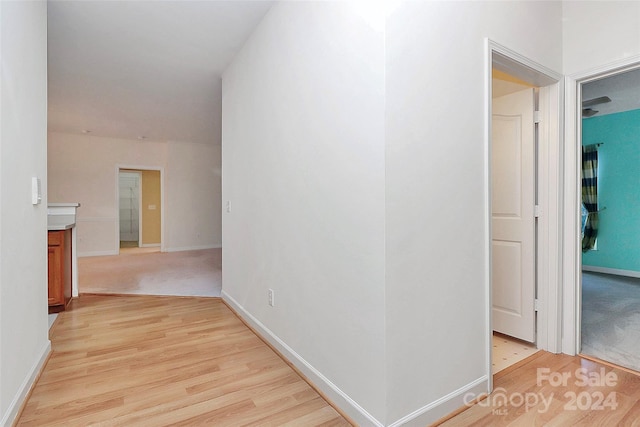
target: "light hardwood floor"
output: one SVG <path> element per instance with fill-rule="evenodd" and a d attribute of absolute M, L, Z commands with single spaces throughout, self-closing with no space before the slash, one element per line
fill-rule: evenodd
<path fill-rule="evenodd" d="M 18 422 L 18 426 L 85 426 L 89 425 L 114 426 L 214 425 L 221 426 L 261 425 L 268 426 L 345 426 L 350 425 L 290 367 L 236 317 L 220 299 L 135 296 L 84 296 L 72 301 L 70 309 L 61 314 L 51 331 L 53 352 L 26 405 Z"/>
<path fill-rule="evenodd" d="M 488 426 L 534 426 L 635 427 L 640 426 L 640 377 L 632 373 L 577 357 L 540 351 L 528 358 L 494 375 L 494 393 L 484 400 L 445 422 L 435 424 L 447 427 Z"/>
<path fill-rule="evenodd" d="M 69 310 L 61 313 L 51 331 L 53 352 L 24 409 L 18 426 L 162 426 L 167 425 L 204 426 L 345 426 L 350 425 L 218 299 L 135 296 L 84 296 L 73 301 Z M 479 403 L 440 424 L 450 426 L 640 426 L 640 376 L 578 357 L 551 354 L 541 351 L 493 376 L 496 393 Z M 582 386 L 577 370 L 582 368 L 596 380 L 614 380 L 615 384 L 606 385 L 601 383 Z M 563 384 L 553 384 L 563 374 L 566 378 Z M 506 406 L 500 403 L 499 395 L 508 400 Z M 546 376 L 541 378 L 539 369 L 546 369 Z"/>

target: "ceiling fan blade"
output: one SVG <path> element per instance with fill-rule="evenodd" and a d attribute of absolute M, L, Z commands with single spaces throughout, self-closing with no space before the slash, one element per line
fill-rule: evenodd
<path fill-rule="evenodd" d="M 603 97 L 593 98 L 595 99 L 586 100 L 582 102 L 582 107 L 585 108 L 600 104 L 611 102 L 611 99 L 607 96 L 601 96 Z"/>
<path fill-rule="evenodd" d="M 584 118 L 588 118 L 593 116 L 599 112 L 598 110 L 594 110 L 590 108 L 584 108 L 582 111 L 582 117 Z"/>

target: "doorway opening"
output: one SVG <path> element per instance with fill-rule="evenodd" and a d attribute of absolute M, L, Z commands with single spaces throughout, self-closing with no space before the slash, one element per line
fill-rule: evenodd
<path fill-rule="evenodd" d="M 639 163 L 637 155 L 637 138 L 640 133 L 640 106 L 637 102 L 637 95 L 640 91 L 640 64 L 636 63 L 614 68 L 601 73 L 576 80 L 576 137 L 574 146 L 576 158 L 574 179 L 576 183 L 574 203 L 569 208 L 579 230 L 575 238 L 577 268 L 574 292 L 567 295 L 576 295 L 576 352 L 583 357 L 606 362 L 638 372 L 640 368 L 640 324 L 637 319 L 637 308 L 640 303 L 640 264 L 637 260 L 640 253 L 640 227 L 636 226 L 636 205 L 640 207 L 640 192 L 633 183 Z"/>
<path fill-rule="evenodd" d="M 119 167 L 117 172 L 118 216 L 118 245 L 120 253 L 158 252 L 162 246 L 162 180 L 160 169 L 148 169 Z"/>
<path fill-rule="evenodd" d="M 141 197 L 141 188 L 142 175 L 140 171 L 126 170 L 120 170 L 119 175 L 119 224 L 120 248 L 128 248 L 139 247 L 141 242 L 141 206 L 142 202 Z"/>
<path fill-rule="evenodd" d="M 549 241 L 559 224 L 559 212 L 560 200 L 557 188 L 559 176 L 560 106 L 560 82 L 562 76 L 494 42 L 487 40 L 487 131 L 485 137 L 486 151 L 486 207 L 487 229 L 486 240 L 487 260 L 487 357 L 490 386 L 492 388 L 492 374 L 504 367 L 501 341 L 509 349 L 518 348 L 519 356 L 526 357 L 539 349 L 555 351 L 560 337 L 557 307 L 559 299 L 558 290 L 557 257 L 561 241 Z"/>

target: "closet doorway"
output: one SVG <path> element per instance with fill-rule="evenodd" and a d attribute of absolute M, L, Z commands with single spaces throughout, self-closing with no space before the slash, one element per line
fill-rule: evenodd
<path fill-rule="evenodd" d="M 162 205 L 161 170 L 118 168 L 118 182 L 117 186 L 118 202 L 118 222 L 119 226 L 118 237 L 120 251 L 135 248 L 155 248 L 160 249 L 162 241 Z"/>
<path fill-rule="evenodd" d="M 494 373 L 504 367 L 494 363 L 494 356 L 503 359 L 497 342 L 508 336 L 519 339 L 516 344 L 525 356 L 539 349 L 555 352 L 560 339 L 556 311 L 558 300 L 557 254 L 561 244 L 551 239 L 559 225 L 559 214 L 557 185 L 560 156 L 560 111 L 560 83 L 562 76 L 492 41 L 487 39 L 487 67 L 485 93 L 487 97 L 485 147 L 485 200 L 487 225 L 486 244 L 487 287 L 488 303 L 486 307 L 488 323 L 487 356 L 490 390 Z M 522 108 L 513 108 L 509 102 L 503 110 L 504 100 L 513 96 L 523 99 Z M 529 139 L 523 141 L 525 129 Z M 515 352 L 510 348 L 506 348 L 507 353 Z"/>

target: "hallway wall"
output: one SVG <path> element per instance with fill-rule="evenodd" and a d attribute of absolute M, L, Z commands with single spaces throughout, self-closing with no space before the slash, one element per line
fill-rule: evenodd
<path fill-rule="evenodd" d="M 465 391 L 486 391 L 489 379 L 487 305 L 486 203 L 484 141 L 484 96 L 485 36 L 555 70 L 562 68 L 560 2 L 442 2 L 400 2 L 386 20 L 372 9 L 343 3 L 276 3 L 223 76 L 223 199 L 232 205 L 223 222 L 225 266 L 223 296 L 298 363 L 351 416 L 364 425 L 425 425 L 462 406 Z M 268 289 L 276 291 L 276 307 L 267 305 Z M 546 30 L 532 38 L 529 29 L 542 26 Z"/>
<path fill-rule="evenodd" d="M 49 353 L 47 306 L 47 182 L 46 167 L 47 94 L 47 2 L 12 2 L 0 1 L 0 55 L 2 67 L 0 89 L 0 204 L 2 208 L 0 212 L 0 426 L 10 426 L 21 404 Z M 41 179 L 42 203 L 32 205 L 31 194 L 32 176 Z"/>
<path fill-rule="evenodd" d="M 345 2 L 282 2 L 274 5 L 223 75 L 223 201 L 230 201 L 231 210 L 223 215 L 223 296 L 278 344 L 285 343 L 283 349 L 318 386 L 362 426 L 385 419 L 384 256 L 384 38 Z M 275 290 L 275 307 L 267 305 L 268 289 Z"/>
<path fill-rule="evenodd" d="M 488 186 L 484 140 L 485 128 L 485 36 L 553 70 L 560 71 L 562 67 L 561 37 L 562 33 L 561 3 L 528 1 L 510 2 L 435 2 L 403 2 L 388 16 L 386 32 L 386 172 L 385 176 L 386 202 L 386 292 L 387 404 L 389 421 L 406 420 L 407 414 L 413 414 L 412 425 L 426 425 L 464 405 L 463 396 L 468 391 L 475 393 L 486 387 L 490 375 L 486 351 L 489 337 L 486 310 L 488 303 L 488 255 L 485 244 L 488 239 Z M 544 28 L 532 37 L 532 28 Z"/>
<path fill-rule="evenodd" d="M 563 68 L 564 74 L 570 75 L 574 73 L 581 72 L 640 54 L 640 2 L 634 1 L 616 1 L 601 0 L 597 1 L 562 1 L 563 24 L 562 28 Z M 597 22 L 597 30 L 592 26 Z"/>

